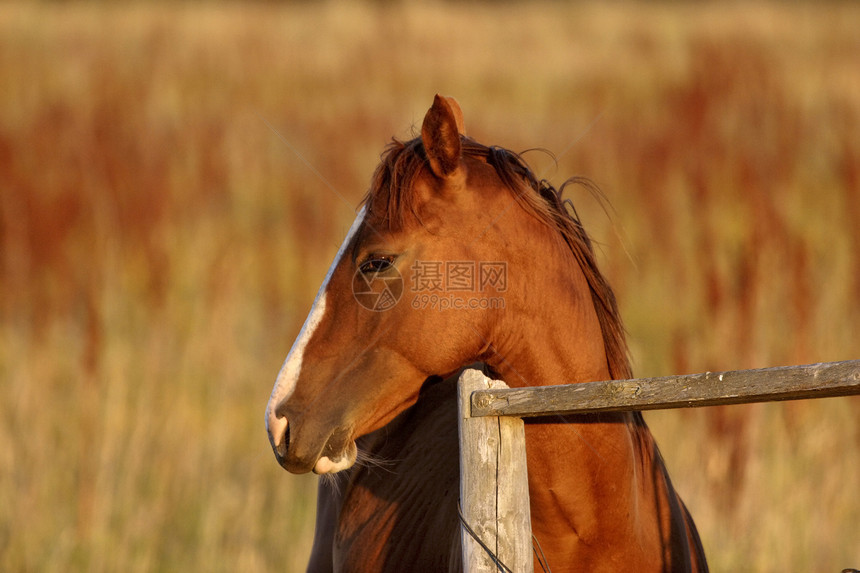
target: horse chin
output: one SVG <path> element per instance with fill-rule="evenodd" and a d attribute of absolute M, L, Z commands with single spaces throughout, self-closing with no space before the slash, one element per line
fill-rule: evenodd
<path fill-rule="evenodd" d="M 347 449 L 334 459 L 332 459 L 328 456 L 322 456 L 316 462 L 312 470 L 317 475 L 331 474 L 336 473 L 349 468 L 354 465 L 357 455 L 357 448 L 355 442 L 353 441 L 348 444 Z"/>

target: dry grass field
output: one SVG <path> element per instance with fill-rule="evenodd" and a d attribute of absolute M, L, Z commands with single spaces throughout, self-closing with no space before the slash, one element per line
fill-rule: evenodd
<path fill-rule="evenodd" d="M 390 136 L 410 137 L 437 91 L 459 98 L 471 136 L 516 150 L 544 147 L 557 155 L 526 154 L 538 171 L 557 183 L 576 173 L 596 180 L 612 203 L 611 218 L 586 193 L 571 196 L 597 240 L 626 317 L 637 375 L 660 375 L 860 358 L 860 7 L 849 3 L 624 4 L 448 3 L 153 4 L 0 3 L 0 571 L 301 571 L 312 539 L 315 479 L 288 475 L 273 461 L 262 419 L 270 387 Z M 714 571 L 835 571 L 860 565 L 860 401 L 849 399 L 648 414 L 676 483 L 697 521 Z"/>

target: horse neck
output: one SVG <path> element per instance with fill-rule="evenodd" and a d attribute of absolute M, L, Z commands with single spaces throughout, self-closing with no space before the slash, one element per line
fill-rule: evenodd
<path fill-rule="evenodd" d="M 505 294 L 505 310 L 500 319 L 491 327 L 489 352 L 482 358 L 512 387 L 550 385 L 610 379 L 610 374 L 602 331 L 587 280 L 569 247 L 559 236 L 538 225 L 526 230 L 531 237 L 529 248 L 543 255 L 515 257 L 521 265 L 509 264 L 508 274 L 510 287 Z"/>
<path fill-rule="evenodd" d="M 526 421 L 526 444 L 533 526 L 538 539 L 542 531 L 547 539 L 559 539 L 558 524 L 569 524 L 573 535 L 580 539 L 612 534 L 606 529 L 629 523 L 629 516 L 636 513 L 637 490 L 652 461 L 650 454 L 651 437 L 640 416 L 629 414 L 602 414 L 589 416 L 550 417 Z M 526 274 L 529 283 L 516 290 L 529 293 L 528 300 L 509 301 L 506 310 L 511 322 L 500 324 L 485 362 L 512 387 L 564 384 L 611 379 L 602 332 L 585 277 L 569 253 L 557 253 L 556 260 L 567 261 L 568 269 L 558 266 L 541 277 L 537 267 Z"/>

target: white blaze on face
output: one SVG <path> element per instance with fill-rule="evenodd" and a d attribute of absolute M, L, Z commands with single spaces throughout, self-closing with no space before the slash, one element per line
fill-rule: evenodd
<path fill-rule="evenodd" d="M 364 219 L 366 207 L 362 207 L 358 214 L 326 275 L 315 299 L 309 314 L 279 373 L 268 403 L 266 413 L 266 424 L 270 441 L 274 447 L 280 445 L 284 438 L 288 423 L 284 417 L 277 416 L 276 411 L 277 407 L 291 396 L 294 390 L 301 370 L 304 351 L 310 338 L 324 316 L 326 305 L 326 290 L 332 274 L 343 256 L 346 249 Z"/>

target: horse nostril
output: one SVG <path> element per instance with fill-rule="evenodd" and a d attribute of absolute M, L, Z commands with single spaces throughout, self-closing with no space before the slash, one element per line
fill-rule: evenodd
<path fill-rule="evenodd" d="M 289 449 L 290 432 L 287 417 L 280 416 L 269 410 L 267 414 L 267 420 L 266 424 L 269 437 L 269 441 L 278 462 L 283 466 Z"/>
<path fill-rule="evenodd" d="M 287 454 L 289 446 L 290 436 L 290 431 L 289 424 L 287 424 L 284 433 L 283 439 L 277 444 L 276 449 L 276 454 L 280 461 L 286 459 Z"/>

